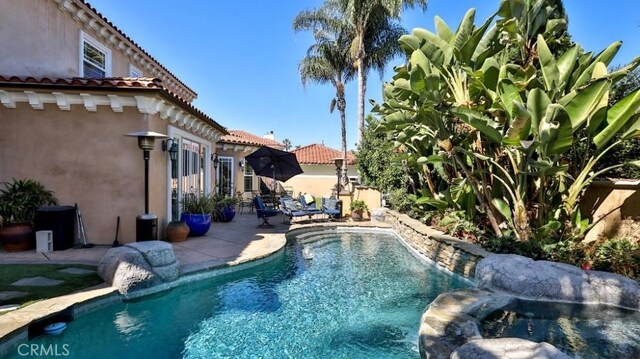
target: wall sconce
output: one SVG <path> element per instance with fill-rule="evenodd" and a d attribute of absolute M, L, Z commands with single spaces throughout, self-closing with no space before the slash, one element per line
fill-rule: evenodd
<path fill-rule="evenodd" d="M 214 169 L 217 169 L 219 163 L 219 159 L 218 158 L 217 153 L 212 153 L 211 156 L 211 160 L 213 163 Z"/>
<path fill-rule="evenodd" d="M 238 163 L 240 168 L 243 169 L 244 169 L 244 160 L 239 160 Z"/>
<path fill-rule="evenodd" d="M 169 152 L 169 156 L 171 161 L 174 162 L 177 160 L 178 154 L 178 143 L 172 138 L 170 138 L 162 142 L 162 150 L 166 152 L 168 151 Z"/>

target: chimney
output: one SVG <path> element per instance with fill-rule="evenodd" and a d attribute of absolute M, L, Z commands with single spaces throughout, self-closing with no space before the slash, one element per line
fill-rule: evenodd
<path fill-rule="evenodd" d="M 263 136 L 263 138 L 269 139 L 270 140 L 275 141 L 275 136 L 273 131 L 269 131 L 268 133 Z"/>

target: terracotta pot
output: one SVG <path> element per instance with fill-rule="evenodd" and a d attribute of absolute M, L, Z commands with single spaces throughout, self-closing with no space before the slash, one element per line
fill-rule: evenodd
<path fill-rule="evenodd" d="M 166 235 L 167 239 L 171 242 L 181 242 L 186 240 L 190 231 L 189 226 L 183 221 L 172 221 L 167 225 L 166 230 Z"/>
<path fill-rule="evenodd" d="M 11 223 L 13 224 L 8 224 L 0 228 L 0 241 L 5 251 L 10 252 L 26 251 L 35 248 L 35 238 L 33 229 L 30 223 Z"/>
<path fill-rule="evenodd" d="M 361 221 L 363 217 L 363 213 L 358 211 L 353 211 L 351 214 L 351 216 L 352 220 L 357 221 Z"/>

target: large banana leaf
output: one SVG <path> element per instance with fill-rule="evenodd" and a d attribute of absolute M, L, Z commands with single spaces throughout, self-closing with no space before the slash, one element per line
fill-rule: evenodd
<path fill-rule="evenodd" d="M 607 145 L 615 136 L 627 123 L 637 111 L 640 106 L 640 89 L 638 89 L 626 96 L 610 108 L 607 114 L 607 127 L 594 137 L 593 141 L 597 148 L 600 149 Z"/>
<path fill-rule="evenodd" d="M 472 126 L 496 143 L 501 143 L 502 139 L 502 135 L 500 131 L 496 128 L 498 126 L 494 121 L 478 112 L 477 111 L 465 108 L 454 108 L 450 111 L 466 123 Z"/>
<path fill-rule="evenodd" d="M 555 59 L 542 35 L 538 35 L 537 42 L 537 46 L 539 54 L 539 58 L 543 76 L 547 92 L 548 91 L 552 91 L 555 89 L 559 82 L 560 73 Z"/>
<path fill-rule="evenodd" d="M 545 115 L 547 107 L 551 104 L 551 101 L 544 91 L 538 88 L 535 88 L 529 92 L 527 100 L 527 108 L 531 116 L 531 131 L 536 134 L 540 133 L 539 132 L 539 126 L 541 121 Z"/>
<path fill-rule="evenodd" d="M 565 109 L 571 120 L 571 127 L 574 132 L 584 124 L 587 120 L 600 106 L 600 99 L 606 94 L 610 87 L 610 81 L 604 77 L 591 83 L 585 88 L 579 92 L 565 105 Z"/>

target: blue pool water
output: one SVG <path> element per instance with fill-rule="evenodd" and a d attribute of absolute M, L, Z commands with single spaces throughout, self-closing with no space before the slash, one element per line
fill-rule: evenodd
<path fill-rule="evenodd" d="M 133 301 L 111 305 L 69 323 L 66 331 L 58 336 L 42 336 L 27 343 L 68 350 L 67 358 L 307 358 L 419 358 L 417 343 L 419 319 L 426 306 L 441 292 L 469 286 L 464 280 L 439 271 L 415 258 L 390 234 L 364 234 L 344 233 L 326 237 L 306 238 L 298 243 L 290 244 L 270 262 L 233 273 L 184 285 L 167 292 Z M 313 254 L 313 260 L 304 259 L 303 252 Z M 25 358 L 17 353 L 10 358 Z"/>
<path fill-rule="evenodd" d="M 640 358 L 640 312 L 613 307 L 561 303 L 533 302 L 521 300 L 515 307 L 493 312 L 483 321 L 483 336 L 488 338 L 511 337 L 521 338 L 536 342 L 547 342 L 555 346 L 565 353 L 576 358 L 603 359 L 635 359 Z"/>

